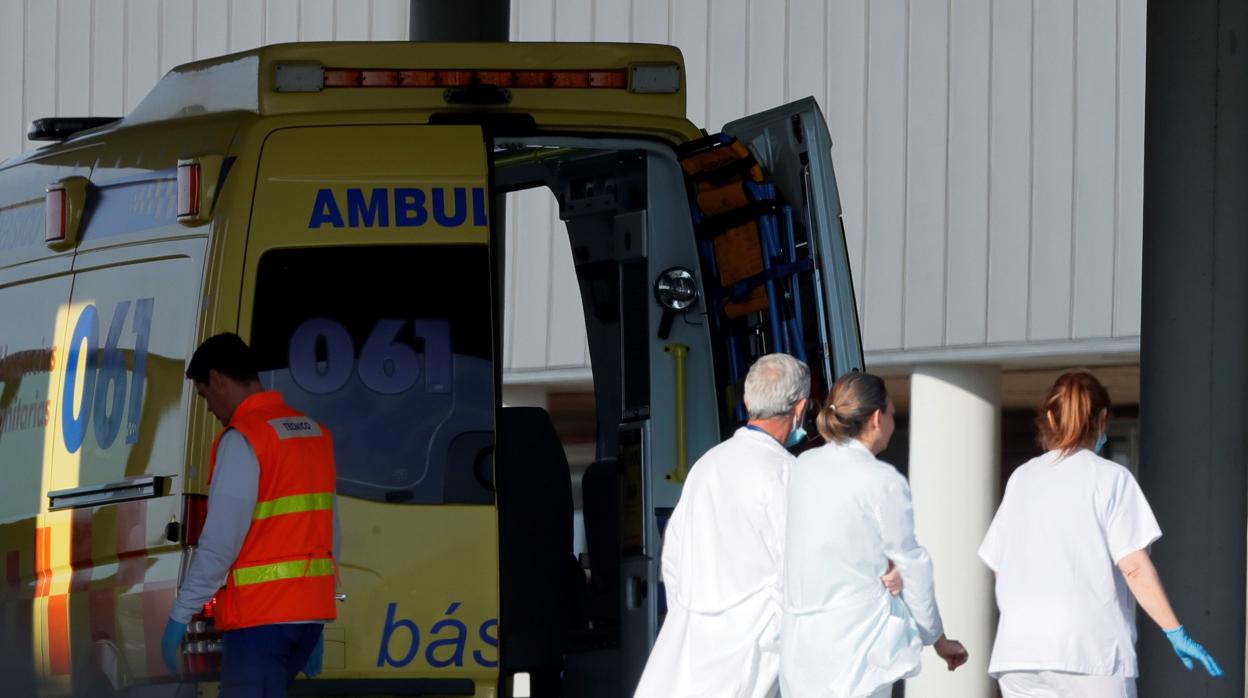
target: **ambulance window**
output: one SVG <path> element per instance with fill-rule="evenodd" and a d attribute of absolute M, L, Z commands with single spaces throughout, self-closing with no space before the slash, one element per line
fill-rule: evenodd
<path fill-rule="evenodd" d="M 393 503 L 492 503 L 493 379 L 489 250 L 483 245 L 423 245 L 419 246 L 326 248 L 269 251 L 260 259 L 252 336 L 265 386 L 280 391 L 288 403 L 326 425 L 333 436 L 340 494 Z"/>

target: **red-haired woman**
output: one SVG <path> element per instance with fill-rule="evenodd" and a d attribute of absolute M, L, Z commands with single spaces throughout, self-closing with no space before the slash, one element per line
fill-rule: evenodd
<path fill-rule="evenodd" d="M 1165 632 L 1181 661 L 1190 670 L 1198 660 L 1213 677 L 1223 673 L 1209 653 L 1187 635 L 1172 609 L 1146 548 L 1162 535 L 1150 506 L 1129 470 L 1098 455 L 1104 444 L 1111 399 L 1102 384 L 1087 371 L 1072 371 L 1058 377 L 1037 417 L 1041 443 L 1047 452 L 1021 466 L 1010 478 L 1000 507 L 979 550 L 979 556 L 996 574 L 996 597 L 1001 616 L 988 672 L 999 680 L 1004 698 L 1041 698 L 1075 696 L 1090 698 L 1134 698 L 1137 668 L 1133 597 Z"/>

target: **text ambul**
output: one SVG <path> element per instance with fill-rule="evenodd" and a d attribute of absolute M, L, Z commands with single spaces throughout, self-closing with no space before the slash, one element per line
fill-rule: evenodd
<path fill-rule="evenodd" d="M 420 227 L 432 222 L 443 228 L 466 226 L 484 227 L 487 223 L 486 190 L 481 187 L 436 187 L 430 188 L 395 187 L 391 188 L 348 188 L 341 195 L 328 188 L 317 189 L 308 225 L 309 229 L 318 229 L 327 225 L 336 228 L 351 227 Z"/>

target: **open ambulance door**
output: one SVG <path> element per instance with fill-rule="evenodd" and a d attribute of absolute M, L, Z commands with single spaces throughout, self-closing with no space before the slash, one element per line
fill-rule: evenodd
<path fill-rule="evenodd" d="M 842 221 L 838 190 L 831 155 L 832 142 L 826 122 L 815 99 L 808 97 L 803 99 L 728 123 L 722 130 L 746 146 L 785 201 L 794 209 L 794 224 L 798 247 L 805 243 L 814 265 L 813 274 L 821 360 L 822 366 L 814 365 L 815 357 L 810 357 L 812 372 L 827 380 L 823 386 L 813 384 L 815 392 L 824 393 L 839 376 L 863 366 L 857 311 Z"/>
<path fill-rule="evenodd" d="M 342 538 L 338 616 L 325 630 L 324 674 L 303 691 L 328 695 L 426 694 L 494 695 L 499 673 L 499 532 L 494 476 L 497 391 L 497 303 L 490 230 L 490 183 L 487 141 L 478 125 L 363 124 L 280 128 L 267 136 L 261 153 L 244 263 L 239 332 L 256 350 L 262 383 L 327 428 L 333 436 Z"/>
<path fill-rule="evenodd" d="M 625 430 L 620 429 L 619 463 L 643 457 L 644 484 L 622 522 L 638 521 L 653 541 L 662 536 L 691 464 L 715 442 L 727 438 L 747 420 L 740 392 L 748 369 L 762 355 L 778 352 L 791 354 L 810 365 L 813 397 L 823 399 L 837 377 L 863 367 L 858 321 L 827 126 L 813 97 L 728 123 L 722 133 L 681 144 L 676 151 L 692 214 L 691 250 L 677 250 L 672 226 L 650 238 L 649 258 L 657 305 L 652 347 L 684 347 L 669 360 L 655 354 L 649 371 L 657 377 L 645 430 L 628 442 L 643 444 L 626 451 Z M 657 587 L 660 546 L 649 545 L 625 561 L 621 586 L 626 590 L 623 635 L 625 688 L 636 686 L 645 663 L 631 661 L 651 648 L 666 613 L 665 596 Z M 708 355 L 713 357 L 713 396 L 695 381 Z M 687 358 L 694 370 L 660 374 L 678 356 Z M 693 421 L 719 410 L 718 433 L 707 443 L 716 427 Z M 643 597 L 643 589 L 658 608 L 652 609 L 628 600 Z M 697 323 L 672 321 L 685 311 L 698 316 Z M 682 267 L 695 258 L 699 274 Z M 653 188 L 662 190 L 654 168 Z"/>

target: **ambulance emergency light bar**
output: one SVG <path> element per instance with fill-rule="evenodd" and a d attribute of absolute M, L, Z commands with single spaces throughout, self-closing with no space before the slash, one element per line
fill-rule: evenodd
<path fill-rule="evenodd" d="M 564 70 L 442 69 L 395 69 L 327 67 L 311 64 L 277 64 L 275 88 L 277 92 L 318 92 L 324 89 L 347 88 L 462 88 L 478 86 L 490 86 L 498 88 L 579 89 L 620 89 L 639 94 L 675 94 L 680 89 L 680 65 L 673 63 L 634 64 L 622 69 Z"/>

